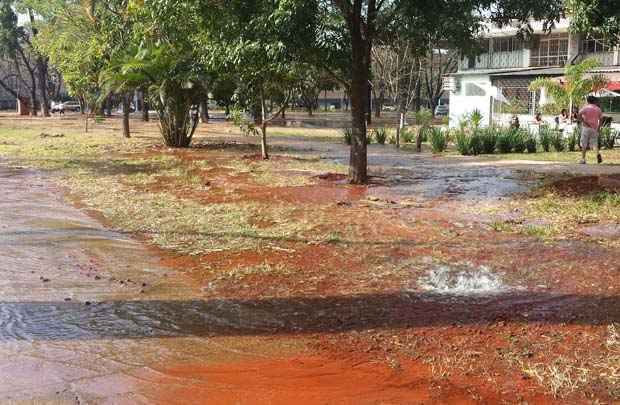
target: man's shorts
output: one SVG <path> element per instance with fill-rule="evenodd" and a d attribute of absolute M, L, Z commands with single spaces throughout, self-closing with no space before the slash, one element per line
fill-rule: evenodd
<path fill-rule="evenodd" d="M 581 139 L 580 146 L 585 150 L 590 147 L 591 148 L 598 147 L 598 140 L 599 136 L 598 132 L 594 129 L 589 127 L 583 126 L 581 132 Z"/>

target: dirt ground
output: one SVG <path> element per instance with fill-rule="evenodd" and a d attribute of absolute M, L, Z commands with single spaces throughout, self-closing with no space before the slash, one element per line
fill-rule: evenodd
<path fill-rule="evenodd" d="M 89 138 L 80 133 L 81 123 L 72 116 L 51 121 L 4 117 L 0 119 L 0 153 L 5 156 L 0 169 L 3 208 L 0 217 L 1 264 L 0 399 L 85 403 L 331 403 L 370 404 L 433 403 L 612 403 L 620 400 L 620 253 L 618 165 L 584 166 L 564 163 L 512 162 L 401 152 L 390 146 L 369 146 L 370 186 L 352 186 L 345 182 L 347 148 L 336 139 L 287 134 L 285 129 L 275 129 L 270 162 L 257 160 L 256 139 L 240 136 L 236 129 L 218 120 L 202 126 L 190 150 L 173 150 L 160 146 L 155 125 L 135 122 L 131 148 L 117 149 L 118 121 L 99 123 Z M 553 204 L 574 204 L 594 210 L 586 222 L 573 221 Z M 44 130 L 64 137 L 37 138 Z M 105 139 L 107 144 L 80 144 Z"/>

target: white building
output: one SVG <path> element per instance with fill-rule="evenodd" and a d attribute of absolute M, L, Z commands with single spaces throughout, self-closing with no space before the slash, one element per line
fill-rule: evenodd
<path fill-rule="evenodd" d="M 514 105 L 522 105 L 524 109 L 521 122 L 531 120 L 538 107 L 546 101 L 546 94 L 529 92 L 528 87 L 531 81 L 541 76 L 554 77 L 563 77 L 565 65 L 577 63 L 586 58 L 594 57 L 600 61 L 602 67 L 592 72 L 605 73 L 610 81 L 609 90 L 617 90 L 620 86 L 620 52 L 618 48 L 610 48 L 600 40 L 569 32 L 569 20 L 561 20 L 550 34 L 545 33 L 541 23 L 533 23 L 534 35 L 525 42 L 517 38 L 517 28 L 507 27 L 502 28 L 490 27 L 484 37 L 483 48 L 488 50 L 477 57 L 462 59 L 457 73 L 453 74 L 452 87 L 450 93 L 450 126 L 456 127 L 463 116 L 476 109 L 482 112 L 486 126 L 492 122 L 505 122 L 510 118 L 501 113 L 508 102 Z"/>

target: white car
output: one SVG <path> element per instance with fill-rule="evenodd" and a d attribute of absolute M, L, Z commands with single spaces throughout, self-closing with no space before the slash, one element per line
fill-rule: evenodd
<path fill-rule="evenodd" d="M 60 102 L 56 102 L 52 101 L 50 110 L 52 113 L 63 112 L 64 112 L 64 103 Z"/>

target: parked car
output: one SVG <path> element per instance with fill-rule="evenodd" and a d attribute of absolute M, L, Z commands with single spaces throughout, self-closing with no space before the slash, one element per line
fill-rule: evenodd
<path fill-rule="evenodd" d="M 63 112 L 64 112 L 64 105 L 62 102 L 58 102 L 52 101 L 51 103 L 50 112 L 54 113 Z"/>
<path fill-rule="evenodd" d="M 65 111 L 78 112 L 81 110 L 80 104 L 78 102 L 74 101 L 68 101 L 63 103 Z"/>
<path fill-rule="evenodd" d="M 441 105 L 437 105 L 435 109 L 435 116 L 447 116 L 449 112 L 449 105 L 447 104 L 439 104 Z"/>

